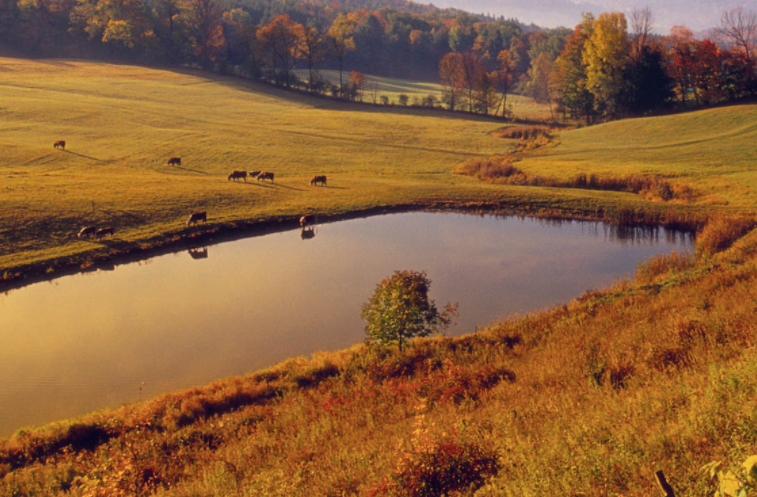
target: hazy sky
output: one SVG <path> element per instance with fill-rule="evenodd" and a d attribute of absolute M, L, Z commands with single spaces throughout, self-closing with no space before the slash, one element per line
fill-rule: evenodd
<path fill-rule="evenodd" d="M 667 34 L 673 25 L 682 24 L 695 31 L 705 30 L 716 26 L 723 11 L 738 5 L 757 11 L 757 0 L 594 0 L 431 0 L 433 4 L 439 7 L 453 7 L 476 13 L 489 13 L 497 16 L 502 15 L 508 18 L 515 18 L 527 24 L 533 23 L 541 26 L 550 27 L 563 26 L 572 28 L 580 22 L 582 12 L 591 12 L 595 14 L 610 11 L 619 11 L 628 12 L 635 8 L 649 6 L 655 16 L 656 30 L 659 34 Z"/>

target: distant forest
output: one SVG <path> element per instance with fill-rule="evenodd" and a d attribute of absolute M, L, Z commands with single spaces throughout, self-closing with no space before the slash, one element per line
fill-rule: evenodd
<path fill-rule="evenodd" d="M 441 98 L 432 94 L 418 104 L 508 117 L 507 94 L 515 91 L 550 105 L 555 117 L 593 121 L 654 112 L 673 106 L 702 106 L 754 96 L 757 91 L 755 64 L 757 13 L 739 8 L 724 12 L 716 31 L 718 40 L 699 40 L 684 26 L 675 26 L 666 37 L 652 34 L 653 14 L 648 8 L 633 11 L 627 19 L 623 13 L 604 13 L 596 18 L 588 14 L 575 29 L 543 29 L 511 19 L 497 18 L 419 4 L 403 0 L 17 0 L 0 0 L 0 43 L 15 54 L 44 57 L 79 57 L 171 66 L 193 66 L 349 99 L 363 99 L 366 91 L 364 74 L 442 82 L 444 89 Z M 320 78 L 319 69 L 339 69 L 338 85 Z M 306 69 L 307 77 L 298 80 L 293 69 Z"/>

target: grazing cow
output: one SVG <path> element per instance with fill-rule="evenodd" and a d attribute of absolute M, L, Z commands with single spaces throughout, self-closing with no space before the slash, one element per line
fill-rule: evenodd
<path fill-rule="evenodd" d="M 305 215 L 300 218 L 300 226 L 304 229 L 305 227 L 310 226 L 316 224 L 317 220 L 315 216 L 316 215 L 309 214 Z"/>
<path fill-rule="evenodd" d="M 257 176 L 262 172 L 258 170 L 259 171 L 250 171 L 249 173 L 249 177 L 253 178 L 257 178 Z"/>
<path fill-rule="evenodd" d="M 247 172 L 245 171 L 235 171 L 237 170 L 230 172 L 226 180 L 230 180 L 234 179 L 235 181 L 240 178 L 244 179 L 245 183 L 246 182 Z"/>
<path fill-rule="evenodd" d="M 55 149 L 59 148 L 65 150 L 66 143 L 65 140 L 59 140 L 55 142 L 54 143 L 54 147 Z"/>
<path fill-rule="evenodd" d="M 81 229 L 77 235 L 78 238 L 91 238 L 96 234 L 97 228 L 94 226 L 89 226 L 81 228 Z"/>
<path fill-rule="evenodd" d="M 188 219 L 186 225 L 188 226 L 192 224 L 198 223 L 200 221 L 206 222 L 207 220 L 207 216 L 205 211 L 201 212 L 196 212 L 191 214 Z"/>
<path fill-rule="evenodd" d="M 170 157 L 167 162 L 167 165 L 173 165 L 180 166 L 181 164 L 181 158 L 179 157 Z"/>
<path fill-rule="evenodd" d="M 108 235 L 112 237 L 114 235 L 114 231 L 112 227 L 104 227 L 106 228 L 99 229 L 95 234 L 95 238 L 99 240 L 103 238 Z"/>
<path fill-rule="evenodd" d="M 311 186 L 317 186 L 320 182 L 325 187 L 327 183 L 327 179 L 325 175 L 316 175 L 318 176 L 314 176 L 310 183 Z"/>
<path fill-rule="evenodd" d="M 263 171 L 257 175 L 257 180 L 259 181 L 268 179 L 269 180 L 270 180 L 272 184 L 274 181 L 274 174 L 273 172 L 269 172 Z"/>

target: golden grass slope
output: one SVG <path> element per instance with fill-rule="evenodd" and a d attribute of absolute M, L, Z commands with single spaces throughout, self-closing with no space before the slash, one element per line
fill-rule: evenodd
<path fill-rule="evenodd" d="M 618 175 L 635 173 L 653 174 L 676 179 L 700 192 L 699 203 L 753 209 L 757 198 L 757 130 L 757 105 L 730 106 L 661 117 L 630 119 L 561 133 L 557 144 L 539 156 L 529 157 L 517 166 L 531 172 L 566 177 L 582 173 L 613 174 Z"/>

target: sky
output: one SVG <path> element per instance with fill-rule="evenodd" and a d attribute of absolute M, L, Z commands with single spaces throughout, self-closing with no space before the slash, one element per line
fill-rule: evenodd
<path fill-rule="evenodd" d="M 717 26 L 722 12 L 739 5 L 751 10 L 757 10 L 757 0 L 577 0 L 431 0 L 438 7 L 452 7 L 475 13 L 486 13 L 507 18 L 515 18 L 526 24 L 534 24 L 545 27 L 553 27 L 562 26 L 572 28 L 580 22 L 582 12 L 591 12 L 597 15 L 602 12 L 619 11 L 627 13 L 635 8 L 650 7 L 655 19 L 655 32 L 659 34 L 667 34 L 673 25 L 684 25 L 697 33 Z"/>

